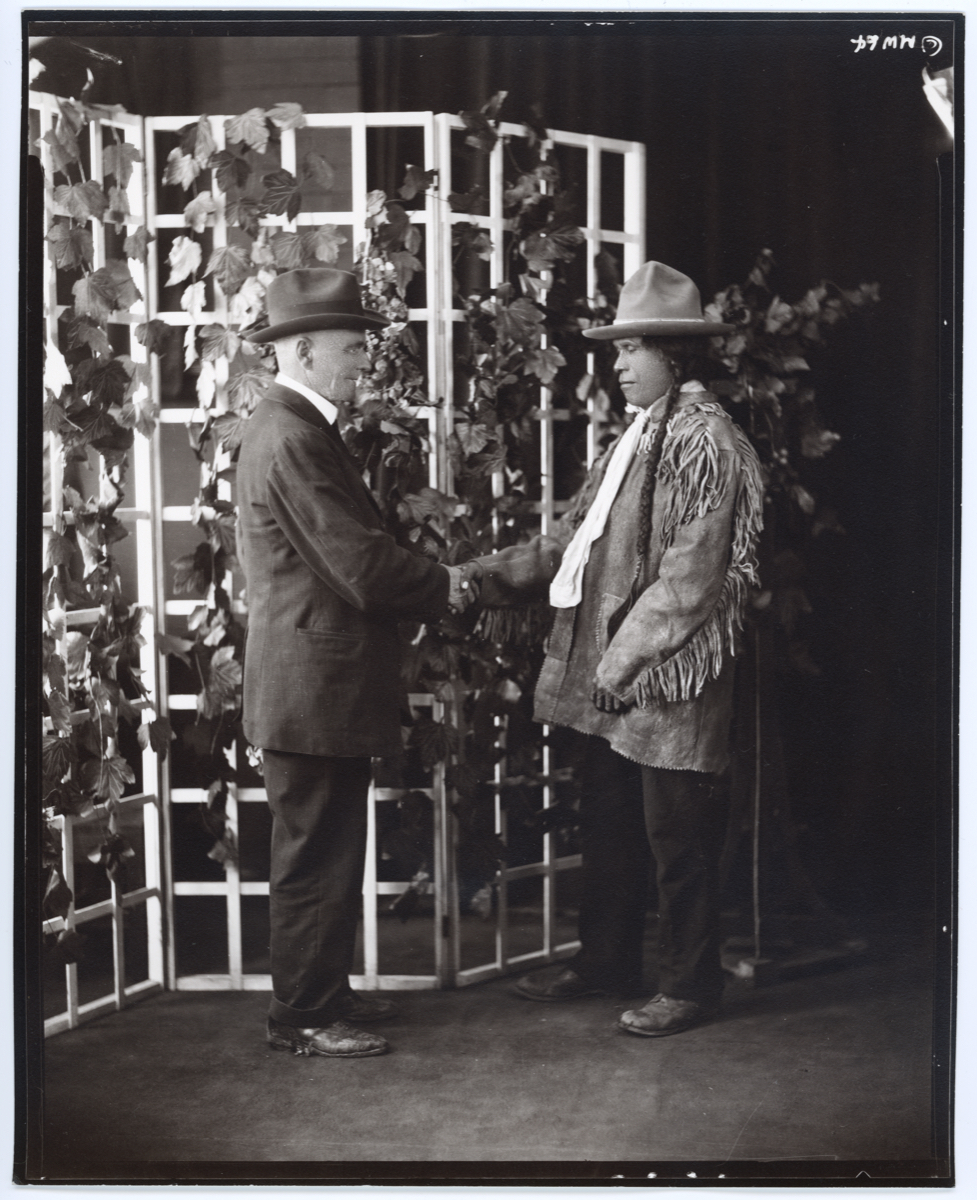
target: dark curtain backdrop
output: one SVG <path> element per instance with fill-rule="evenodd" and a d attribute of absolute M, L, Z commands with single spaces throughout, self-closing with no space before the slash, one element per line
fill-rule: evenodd
<path fill-rule="evenodd" d="M 778 700 L 802 849 L 828 899 L 854 913 L 923 907 L 932 900 L 934 830 L 944 830 L 952 804 L 948 704 L 951 691 L 949 580 L 952 567 L 952 384 L 939 362 L 942 313 L 953 213 L 950 141 L 922 93 L 920 51 L 853 52 L 854 27 L 828 21 L 803 26 L 661 21 L 610 33 L 484 36 L 461 32 L 361 38 L 361 74 L 365 109 L 457 111 L 477 107 L 500 88 L 509 92 L 502 118 L 518 120 L 538 103 L 549 127 L 643 141 L 647 147 L 647 251 L 696 278 L 704 295 L 745 277 L 758 250 L 769 246 L 776 256 L 778 290 L 790 301 L 824 277 L 844 286 L 878 280 L 883 302 L 832 332 L 829 350 L 817 358 L 814 380 L 826 421 L 843 439 L 815 473 L 818 491 L 837 506 L 846 535 L 824 534 L 811 559 L 809 631 L 820 677 L 783 676 Z M 942 34 L 945 50 L 936 67 L 948 65 L 952 30 L 907 21 L 874 21 L 871 31 Z"/>

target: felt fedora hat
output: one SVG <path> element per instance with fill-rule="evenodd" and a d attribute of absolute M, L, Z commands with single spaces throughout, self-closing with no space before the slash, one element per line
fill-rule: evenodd
<path fill-rule="evenodd" d="M 641 336 L 659 336 L 714 335 L 732 331 L 735 326 L 706 319 L 703 313 L 699 292 L 692 280 L 680 272 L 660 262 L 652 261 L 646 263 L 629 279 L 621 290 L 615 323 L 583 330 L 585 337 L 601 340 L 607 340 Z"/>
<path fill-rule="evenodd" d="M 288 335 L 319 330 L 340 329 L 362 330 L 383 328 L 391 323 L 386 317 L 363 309 L 359 285 L 353 274 L 330 267 L 294 269 L 278 275 L 268 286 L 266 296 L 269 326 L 246 336 L 251 343 L 265 343 Z"/>

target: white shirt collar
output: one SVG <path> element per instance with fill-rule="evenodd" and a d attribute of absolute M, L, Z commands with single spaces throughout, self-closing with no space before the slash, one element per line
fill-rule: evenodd
<path fill-rule="evenodd" d="M 307 386 L 279 371 L 276 376 L 275 382 L 300 394 L 309 400 L 330 424 L 335 424 L 338 413 L 337 407 L 330 401 L 321 396 Z"/>

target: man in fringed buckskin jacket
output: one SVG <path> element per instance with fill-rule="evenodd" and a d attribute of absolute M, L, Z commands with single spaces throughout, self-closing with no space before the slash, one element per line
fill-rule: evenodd
<path fill-rule="evenodd" d="M 655 860 L 658 886 L 658 992 L 644 1007 L 624 1013 L 618 1026 L 629 1033 L 652 1037 L 678 1033 L 712 1016 L 718 1008 L 723 982 L 719 953 L 718 865 L 727 819 L 716 782 L 726 765 L 736 639 L 749 587 L 757 585 L 755 546 L 762 523 L 763 484 L 758 459 L 745 436 L 697 379 L 703 338 L 733 328 L 704 319 L 698 292 L 689 278 L 660 263 L 648 262 L 623 287 L 615 324 L 583 331 L 588 337 L 615 340 L 618 377 L 635 420 L 596 465 L 559 529 L 566 548 L 549 594 L 556 618 L 535 695 L 535 719 L 588 734 L 580 814 L 584 880 L 579 920 L 580 951 L 569 965 L 532 973 L 515 985 L 522 996 L 537 1001 L 562 1001 L 607 991 L 633 996 L 640 991 L 649 855 Z M 483 561 L 483 603 L 513 602 L 505 553 Z M 540 546 L 523 548 L 546 571 Z"/>
<path fill-rule="evenodd" d="M 462 612 L 475 590 L 462 567 L 446 567 L 402 548 L 384 531 L 381 513 L 340 435 L 360 372 L 369 366 L 364 331 L 389 324 L 384 317 L 363 310 L 357 280 L 349 273 L 325 267 L 288 271 L 270 283 L 267 296 L 270 326 L 249 336 L 252 343 L 274 342 L 280 372 L 245 427 L 237 475 L 239 510 L 238 545 L 247 585 L 249 616 L 244 672 L 244 731 L 252 744 L 263 749 L 264 779 L 273 819 L 270 886 L 270 941 L 273 990 L 266 1033 L 270 1046 L 299 1054 L 346 1058 L 380 1055 L 389 1048 L 385 1039 L 357 1025 L 396 1015 L 390 1000 L 354 994 L 349 984 L 362 885 L 371 758 L 400 751 L 398 619 L 435 620 L 450 611 Z"/>

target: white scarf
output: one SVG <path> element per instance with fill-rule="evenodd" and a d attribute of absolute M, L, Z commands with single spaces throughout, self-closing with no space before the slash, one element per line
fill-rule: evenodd
<path fill-rule="evenodd" d="M 657 401 L 646 410 L 628 403 L 626 411 L 635 413 L 635 419 L 622 436 L 614 449 L 598 491 L 583 521 L 576 531 L 563 556 L 560 568 L 550 586 L 549 600 L 552 607 L 567 608 L 578 606 L 582 597 L 582 583 L 585 566 L 589 560 L 592 544 L 603 534 L 612 505 L 634 457 L 639 448 L 646 451 L 650 446 L 651 431 L 649 427 L 652 411 L 661 402 Z M 698 381 L 690 381 L 682 385 L 680 392 L 704 390 Z"/>

